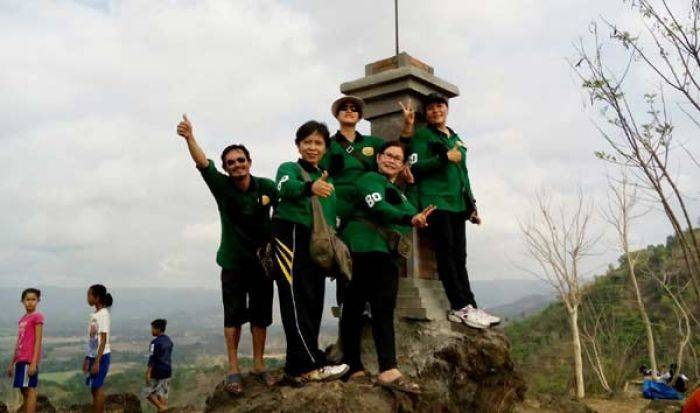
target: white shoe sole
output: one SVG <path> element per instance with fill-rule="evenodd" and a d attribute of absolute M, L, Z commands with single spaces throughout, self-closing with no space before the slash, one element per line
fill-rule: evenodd
<path fill-rule="evenodd" d="M 448 314 L 447 318 L 448 320 L 449 321 L 457 323 L 463 323 L 463 320 L 459 317 L 456 315 L 452 314 Z"/>
<path fill-rule="evenodd" d="M 482 330 L 489 328 L 489 325 L 485 325 L 468 321 L 469 320 L 463 320 L 463 323 L 469 327 Z"/>
<path fill-rule="evenodd" d="M 342 371 L 333 375 L 328 376 L 320 380 L 319 381 L 323 382 L 335 380 L 340 378 L 346 374 L 350 369 L 350 367 L 346 366 Z"/>

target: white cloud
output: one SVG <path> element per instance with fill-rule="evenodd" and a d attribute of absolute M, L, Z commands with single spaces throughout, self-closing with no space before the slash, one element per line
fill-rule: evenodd
<path fill-rule="evenodd" d="M 0 120 L 2 124 L 0 160 L 0 284 L 23 284 L 32 280 L 48 284 L 79 285 L 98 279 L 113 285 L 218 285 L 218 270 L 214 258 L 220 232 L 216 206 L 174 129 L 183 111 L 188 113 L 208 157 L 217 160 L 220 149 L 230 142 L 243 142 L 252 149 L 256 175 L 271 176 L 280 162 L 297 157 L 292 138 L 297 125 L 312 117 L 334 124 L 327 107 L 338 94 L 339 83 L 361 77 L 365 64 L 393 53 L 393 4 L 364 0 L 353 3 L 306 1 L 84 1 L 76 2 L 6 2 L 0 8 L 0 43 L 4 57 L 0 72 Z M 585 99 L 564 58 L 574 55 L 573 45 L 586 31 L 588 22 L 600 14 L 633 23 L 622 3 L 603 1 L 495 1 L 471 5 L 461 1 L 433 2 L 401 1 L 401 43 L 406 51 L 436 67 L 436 74 L 460 86 L 463 95 L 451 103 L 450 123 L 467 140 L 470 148 L 470 171 L 485 224 L 479 228 L 469 226 L 470 275 L 475 278 L 507 278 L 523 274 L 505 262 L 519 257 L 522 248 L 516 220 L 528 211 L 533 192 L 544 185 L 565 196 L 571 195 L 579 183 L 590 197 L 603 198 L 605 166 L 591 154 L 605 145 L 590 121 L 598 117 L 583 106 Z M 657 214 L 645 221 L 643 242 L 661 242 L 670 229 Z M 698 173 L 684 170 L 681 182 L 692 193 Z M 596 258 L 594 265 L 610 261 L 615 253 Z"/>

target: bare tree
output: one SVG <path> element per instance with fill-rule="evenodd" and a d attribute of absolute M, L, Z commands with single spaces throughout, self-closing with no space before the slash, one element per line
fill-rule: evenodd
<path fill-rule="evenodd" d="M 664 272 L 661 277 L 655 275 L 654 277 L 670 299 L 673 304 L 672 308 L 676 317 L 678 333 L 680 338 L 676 355 L 676 361 L 677 367 L 671 380 L 672 383 L 676 381 L 681 372 L 685 358 L 685 352 L 691 340 L 692 336 L 691 319 L 693 318 L 691 310 L 687 306 L 681 294 L 673 291 L 670 287 L 668 274 Z"/>
<path fill-rule="evenodd" d="M 616 183 L 609 180 L 609 190 L 607 211 L 602 212 L 605 218 L 615 229 L 620 247 L 624 255 L 627 264 L 629 277 L 632 286 L 640 316 L 644 324 L 647 342 L 647 349 L 650 366 L 653 371 L 658 372 L 654 334 L 637 277 L 636 267 L 637 263 L 637 253 L 630 250 L 630 222 L 641 215 L 635 215 L 634 209 L 638 201 L 636 188 L 631 186 L 627 174 L 623 171 L 620 181 Z"/>
<path fill-rule="evenodd" d="M 601 302 L 593 295 L 585 294 L 586 297 L 582 306 L 581 331 L 584 353 L 591 367 L 601 386 L 607 393 L 611 393 L 615 390 L 623 387 L 629 374 L 629 365 L 631 358 L 637 356 L 635 351 L 639 341 L 639 337 L 619 334 L 620 328 L 618 318 L 610 305 L 606 305 L 605 301 Z"/>
<path fill-rule="evenodd" d="M 599 131 L 611 148 L 611 154 L 603 151 L 595 153 L 598 157 L 607 161 L 630 168 L 639 186 L 646 189 L 662 207 L 664 212 L 672 226 L 682 252 L 685 265 L 691 282 L 698 298 L 700 299 L 700 276 L 698 266 L 700 262 L 700 248 L 686 204 L 685 197 L 679 188 L 676 179 L 670 172 L 670 163 L 674 130 L 662 88 L 652 93 L 643 94 L 647 106 L 643 109 L 634 109 L 624 90 L 626 76 L 638 55 L 633 47 L 626 67 L 617 76 L 608 69 L 602 53 L 603 46 L 599 39 L 597 25 L 593 23 L 592 32 L 595 46 L 591 52 L 582 43 L 578 49 L 578 61 L 571 66 L 581 79 L 584 88 L 588 91 L 592 104 L 600 108 L 609 127 L 598 126 Z M 613 27 L 611 35 L 626 38 L 632 38 L 627 34 L 615 34 L 619 31 Z"/>
<path fill-rule="evenodd" d="M 576 388 L 576 398 L 585 398 L 582 350 L 579 323 L 579 313 L 582 299 L 581 280 L 581 260 L 589 253 L 594 242 L 588 232 L 592 207 L 589 203 L 584 202 L 583 195 L 580 190 L 576 204 L 571 214 L 562 204 L 555 212 L 546 194 L 541 193 L 536 196 L 534 217 L 527 223 L 520 225 L 528 254 L 539 266 L 540 271 L 529 271 L 554 287 L 566 309 L 572 340 Z"/>

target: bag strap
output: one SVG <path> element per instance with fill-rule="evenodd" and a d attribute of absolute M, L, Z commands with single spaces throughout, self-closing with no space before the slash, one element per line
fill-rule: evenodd
<path fill-rule="evenodd" d="M 326 220 L 324 215 L 322 206 L 319 199 L 317 195 L 312 195 L 311 198 L 312 209 L 314 229 L 318 228 L 319 229 L 331 232 L 332 228 L 328 224 Z M 298 167 L 305 182 L 312 182 L 310 175 L 302 166 L 298 164 Z"/>
<path fill-rule="evenodd" d="M 367 224 L 377 231 L 380 235 L 385 241 L 388 241 L 389 237 L 389 232 L 390 230 L 384 226 L 381 226 L 374 222 L 364 217 L 356 217 L 357 220 Z"/>
<path fill-rule="evenodd" d="M 340 139 L 336 137 L 336 141 L 344 150 L 347 154 L 353 157 L 361 163 L 366 170 L 371 169 L 366 160 L 350 143 L 347 139 Z"/>

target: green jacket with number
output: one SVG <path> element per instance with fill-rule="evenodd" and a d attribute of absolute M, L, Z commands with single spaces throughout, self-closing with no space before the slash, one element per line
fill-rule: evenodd
<path fill-rule="evenodd" d="M 450 137 L 431 126 L 425 126 L 417 129 L 411 139 L 402 138 L 402 141 L 409 144 L 409 162 L 417 184 L 411 188 L 410 197 L 416 200 L 420 209 L 432 204 L 440 210 L 455 212 L 464 212 L 467 217 L 476 209 L 476 204 L 471 188 L 467 166 L 467 148 L 457 134 L 449 128 Z M 462 155 L 462 161 L 458 163 L 450 162 L 447 157 L 447 152 L 457 145 Z"/>
<path fill-rule="evenodd" d="M 331 143 L 329 149 L 321 162 L 321 166 L 329 172 L 330 176 L 334 178 L 334 183 L 337 194 L 337 212 L 341 220 L 345 220 L 351 212 L 357 195 L 355 182 L 365 172 L 373 172 L 377 171 L 376 156 L 385 140 L 369 135 L 362 135 L 356 132 L 355 140 L 351 142 L 338 131 L 331 139 Z"/>
<path fill-rule="evenodd" d="M 376 172 L 369 172 L 364 174 L 357 179 L 356 186 L 358 197 L 353 207 L 353 212 L 349 217 L 341 236 L 352 252 L 389 252 L 386 237 L 378 231 L 376 227 L 383 227 L 389 230 L 406 234 L 411 231 L 411 218 L 417 213 L 416 209 L 408 200 L 401 190 L 384 176 Z M 366 221 L 371 221 L 373 225 Z"/>
<path fill-rule="evenodd" d="M 297 223 L 313 228 L 313 219 L 311 203 L 312 192 L 311 188 L 313 181 L 321 177 L 323 169 L 318 168 L 299 158 L 298 162 L 284 162 L 278 169 L 276 177 L 277 189 L 279 193 L 279 200 L 273 218 L 286 220 Z M 328 198 L 319 198 L 327 223 L 335 229 L 336 223 L 336 195 L 334 190 Z M 305 181 L 300 168 L 304 168 L 311 178 L 310 182 Z M 329 177 L 329 182 L 333 182 Z"/>
<path fill-rule="evenodd" d="M 216 201 L 221 219 L 221 238 L 216 260 L 222 268 L 236 270 L 244 269 L 250 264 L 251 260 L 257 260 L 256 250 L 270 239 L 270 217 L 271 209 L 277 204 L 278 194 L 274 184 L 271 180 L 252 176 L 249 188 L 245 192 L 238 189 L 231 178 L 217 170 L 213 161 L 209 160 L 208 167 L 198 169 Z"/>

